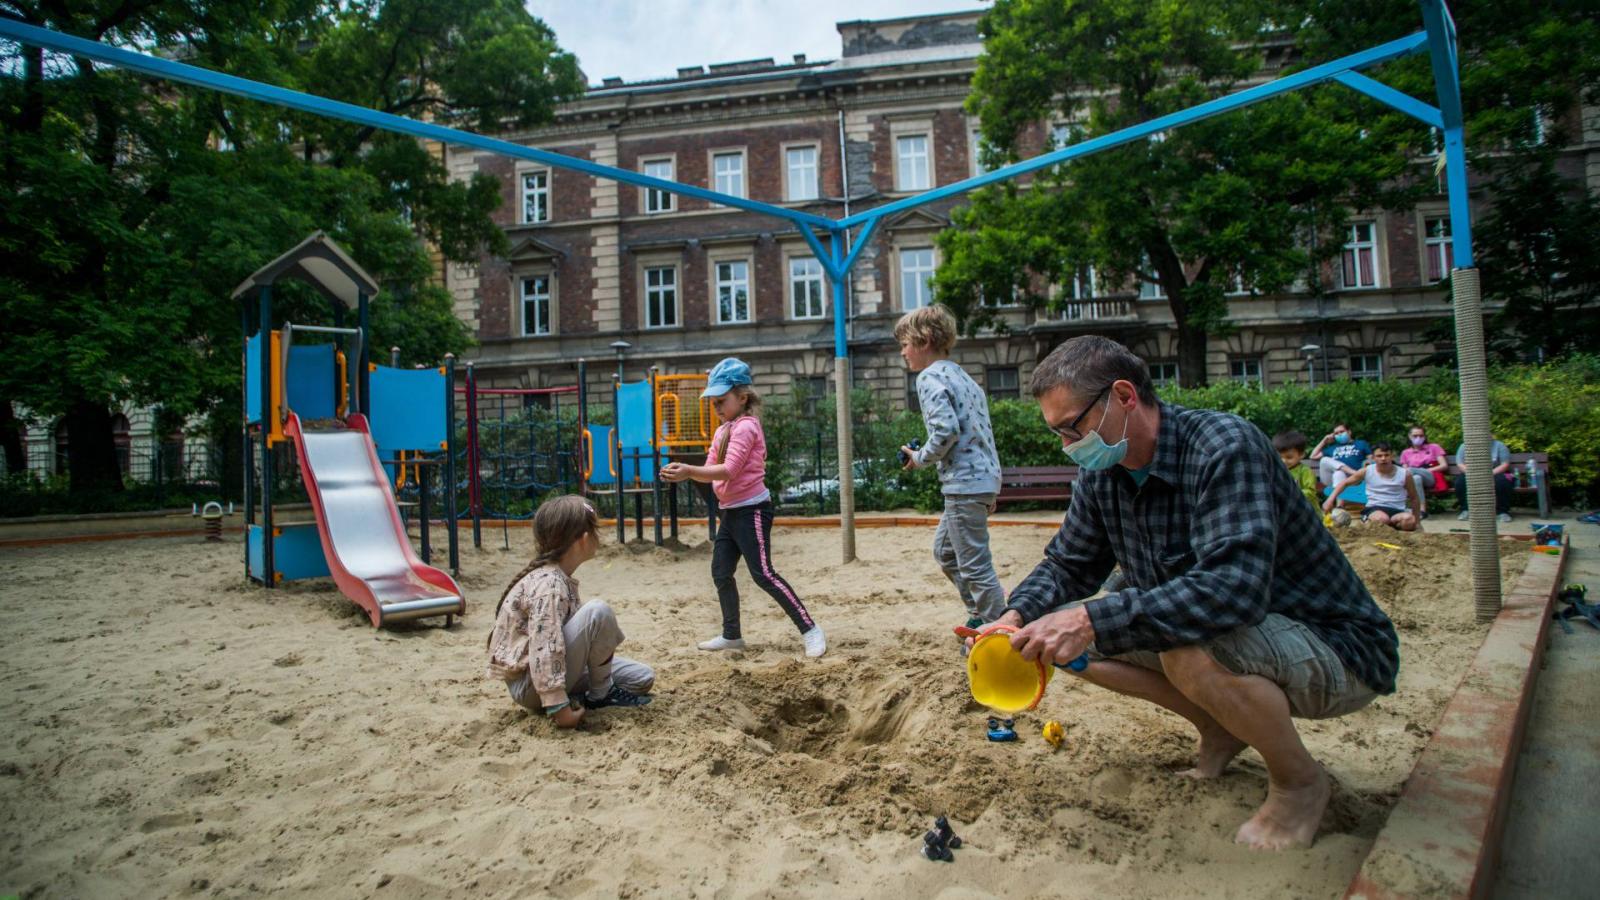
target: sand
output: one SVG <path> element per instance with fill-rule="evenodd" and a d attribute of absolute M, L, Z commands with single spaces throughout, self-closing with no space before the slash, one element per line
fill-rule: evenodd
<path fill-rule="evenodd" d="M 1329 814 L 1313 849 L 1273 855 L 1233 845 L 1232 834 L 1265 795 L 1264 766 L 1249 750 L 1216 782 L 1196 783 L 1175 774 L 1191 762 L 1192 732 L 1180 718 L 1065 677 L 1055 679 L 1041 708 L 1018 719 L 1019 743 L 988 743 L 948 626 L 961 619 L 958 601 L 931 561 L 929 527 L 860 530 L 858 562 L 841 567 L 834 530 L 778 529 L 775 560 L 828 631 L 832 650 L 820 662 L 801 659 L 799 639 L 775 605 L 744 582 L 747 652 L 715 657 L 692 648 L 719 628 L 702 525 L 683 550 L 609 546 L 579 572 L 584 596 L 612 602 L 630 639 L 623 652 L 658 667 L 658 700 L 646 710 L 600 710 L 579 732 L 563 733 L 511 705 L 502 687 L 480 676 L 494 600 L 530 551 L 527 531 L 512 532 L 513 552 L 464 550 L 462 564 L 472 612 L 452 631 L 429 623 L 379 632 L 327 582 L 303 582 L 272 593 L 243 584 L 240 544 L 167 539 L 0 550 L 0 625 L 8 636 L 0 663 L 0 893 L 35 897 L 288 895 L 397 898 L 449 896 L 1338 897 L 1355 872 L 1477 644 L 1464 539 L 1352 527 L 1340 539 L 1403 637 L 1399 692 L 1341 720 L 1301 723 L 1307 745 L 1338 781 Z M 997 567 L 1007 587 L 1030 571 L 1051 531 L 1013 526 L 994 530 Z M 952 866 L 919 857 L 920 836 L 936 814 L 948 815 L 966 842 Z M 1047 717 L 1066 725 L 1066 745 L 1055 753 L 1037 735 Z M 1525 564 L 1526 549 L 1505 545 L 1507 584 Z"/>

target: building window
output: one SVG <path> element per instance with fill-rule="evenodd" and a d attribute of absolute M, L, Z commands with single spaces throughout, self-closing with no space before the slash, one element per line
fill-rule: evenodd
<path fill-rule="evenodd" d="M 896 189 L 902 191 L 926 190 L 931 186 L 929 154 L 929 139 L 926 134 L 900 136 L 896 142 L 897 161 L 896 180 Z"/>
<path fill-rule="evenodd" d="M 522 174 L 522 223 L 527 224 L 548 222 L 550 213 L 549 204 L 549 171 L 541 170 Z"/>
<path fill-rule="evenodd" d="M 993 308 L 1017 307 L 1020 302 L 1017 297 L 1015 285 L 1008 285 L 1003 291 L 995 295 L 985 292 L 980 287 L 980 301 L 981 305 Z"/>
<path fill-rule="evenodd" d="M 111 421 L 111 428 L 114 450 L 121 473 L 126 476 L 130 473 L 131 453 L 131 424 L 125 415 L 119 413 L 112 416 Z"/>
<path fill-rule="evenodd" d="M 1148 364 L 1151 380 L 1157 388 L 1179 383 L 1179 368 L 1177 362 L 1153 362 Z"/>
<path fill-rule="evenodd" d="M 675 195 L 670 192 L 647 188 L 644 192 L 644 212 L 648 215 L 675 211 Z M 642 163 L 642 174 L 665 180 L 674 180 L 674 162 L 671 158 L 647 160 Z"/>
<path fill-rule="evenodd" d="M 1349 227 L 1341 256 L 1341 286 L 1345 288 L 1369 288 L 1378 286 L 1376 256 L 1375 222 L 1367 221 L 1352 223 Z"/>
<path fill-rule="evenodd" d="M 70 460 L 69 439 L 69 432 L 67 420 L 63 417 L 56 425 L 53 432 L 54 473 L 60 475 L 66 475 L 69 471 Z"/>
<path fill-rule="evenodd" d="M 1166 298 L 1164 287 L 1158 282 L 1145 277 L 1141 277 L 1138 296 L 1139 300 L 1157 300 Z M 1141 259 L 1140 272 L 1154 276 L 1153 265 L 1147 254 L 1142 254 Z"/>
<path fill-rule="evenodd" d="M 823 271 L 820 262 L 813 257 L 791 259 L 789 266 L 789 281 L 791 292 L 791 314 L 793 319 L 822 319 L 826 313 L 824 298 Z"/>
<path fill-rule="evenodd" d="M 932 301 L 931 279 L 935 270 L 933 248 L 904 249 L 900 253 L 900 276 L 902 308 L 907 311 L 930 305 Z"/>
<path fill-rule="evenodd" d="M 816 414 L 819 400 L 827 394 L 827 376 L 795 376 L 792 381 L 792 394 L 802 401 L 804 411 L 807 416 L 812 416 Z"/>
<path fill-rule="evenodd" d="M 1229 365 L 1230 369 L 1229 376 L 1231 380 L 1260 387 L 1263 385 L 1261 358 L 1231 359 Z"/>
<path fill-rule="evenodd" d="M 522 278 L 520 291 L 523 319 L 522 335 L 527 336 L 546 336 L 551 334 L 551 280 L 549 275 L 538 275 Z"/>
<path fill-rule="evenodd" d="M 1238 269 L 1234 269 L 1228 277 L 1225 293 L 1228 296 L 1246 296 L 1251 293 L 1249 288 L 1245 282 L 1242 274 Z"/>
<path fill-rule="evenodd" d="M 1071 299 L 1080 301 L 1092 299 L 1096 294 L 1096 276 L 1094 267 L 1090 265 L 1078 269 L 1074 274 L 1071 285 Z"/>
<path fill-rule="evenodd" d="M 728 324 L 747 323 L 751 321 L 751 313 L 749 293 L 749 264 L 744 261 L 716 262 L 715 271 L 717 306 L 717 324 Z"/>
<path fill-rule="evenodd" d="M 1450 221 L 1448 217 L 1430 217 L 1425 219 L 1425 249 L 1427 280 L 1432 283 L 1443 280 L 1453 267 L 1453 248 L 1451 236 Z"/>
<path fill-rule="evenodd" d="M 1382 381 L 1382 353 L 1364 353 L 1362 354 L 1352 354 L 1349 358 L 1349 379 L 1355 381 Z"/>
<path fill-rule="evenodd" d="M 713 154 L 713 191 L 736 197 L 745 197 L 744 158 L 743 150 Z"/>
<path fill-rule="evenodd" d="M 817 164 L 817 148 L 813 146 L 789 147 L 785 153 L 787 178 L 786 176 L 787 199 L 791 201 L 805 201 L 818 199 L 819 194 Z"/>
<path fill-rule="evenodd" d="M 977 129 L 972 129 L 970 133 L 969 150 L 972 163 L 972 174 L 975 176 L 987 173 L 990 169 L 983 161 L 983 144 L 981 138 L 981 132 Z"/>
<path fill-rule="evenodd" d="M 1009 366 L 1005 367 L 989 367 L 986 372 L 986 391 L 991 399 L 1018 399 L 1020 395 L 1020 386 L 1019 371 L 1017 367 Z"/>
<path fill-rule="evenodd" d="M 645 268 L 645 284 L 646 328 L 669 328 L 678 326 L 677 269 L 671 266 Z"/>

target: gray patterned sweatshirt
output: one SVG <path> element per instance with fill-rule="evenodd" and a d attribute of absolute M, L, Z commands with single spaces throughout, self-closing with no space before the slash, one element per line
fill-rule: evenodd
<path fill-rule="evenodd" d="M 962 495 L 999 493 L 1000 467 L 991 426 L 986 395 L 961 367 L 947 359 L 934 362 L 917 375 L 916 383 L 919 401 L 928 434 L 923 446 L 915 452 L 918 466 L 936 462 L 943 493 Z"/>

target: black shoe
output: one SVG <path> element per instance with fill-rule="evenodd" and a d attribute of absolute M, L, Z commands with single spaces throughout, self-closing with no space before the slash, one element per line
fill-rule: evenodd
<path fill-rule="evenodd" d="M 614 685 L 605 697 L 597 699 L 590 698 L 584 701 L 584 705 L 590 709 L 597 709 L 610 706 L 625 707 L 641 707 L 650 704 L 653 698 L 648 695 L 632 693 L 618 685 Z"/>

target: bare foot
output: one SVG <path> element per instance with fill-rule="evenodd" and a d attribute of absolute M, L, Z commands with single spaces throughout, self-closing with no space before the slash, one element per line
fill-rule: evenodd
<path fill-rule="evenodd" d="M 1238 829 L 1235 840 L 1254 849 L 1278 850 L 1296 846 L 1311 846 L 1331 796 L 1331 782 L 1325 771 L 1319 766 L 1314 781 L 1301 786 L 1281 787 L 1269 781 L 1269 791 L 1267 799 L 1253 817 Z"/>
<path fill-rule="evenodd" d="M 1244 742 L 1225 730 L 1219 728 L 1216 732 L 1201 734 L 1197 751 L 1196 766 L 1178 773 L 1182 776 L 1197 779 L 1212 779 L 1220 776 L 1231 760 L 1247 746 Z"/>

